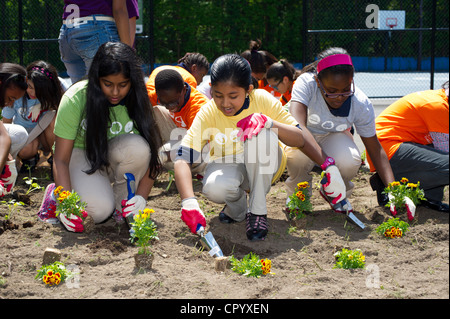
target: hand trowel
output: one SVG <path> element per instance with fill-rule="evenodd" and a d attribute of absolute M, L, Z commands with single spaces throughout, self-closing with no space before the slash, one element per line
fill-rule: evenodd
<path fill-rule="evenodd" d="M 215 257 L 222 257 L 224 256 L 222 251 L 220 247 L 217 243 L 212 233 L 210 232 L 209 232 L 205 234 L 205 230 L 203 226 L 201 224 L 197 224 L 197 233 L 200 237 L 200 241 L 203 247 L 209 251 L 210 256 Z"/>
<path fill-rule="evenodd" d="M 135 178 L 133 174 L 131 173 L 125 173 L 124 176 L 126 180 L 127 184 L 128 195 L 127 196 L 127 200 L 129 200 L 135 196 L 135 188 L 136 190 L 135 182 Z M 134 216 L 133 214 L 129 214 L 126 218 L 126 222 L 130 230 L 132 227 L 132 225 L 130 224 L 134 223 Z"/>

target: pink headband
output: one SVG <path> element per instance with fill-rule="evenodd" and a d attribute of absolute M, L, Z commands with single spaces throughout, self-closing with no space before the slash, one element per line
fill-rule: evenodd
<path fill-rule="evenodd" d="M 317 66 L 317 73 L 319 73 L 323 70 L 332 66 L 339 65 L 353 65 L 350 56 L 345 54 L 338 54 L 334 55 L 328 56 L 319 61 L 318 65 Z"/>

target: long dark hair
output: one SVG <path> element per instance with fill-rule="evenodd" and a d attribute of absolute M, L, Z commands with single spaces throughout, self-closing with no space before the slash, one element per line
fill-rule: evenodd
<path fill-rule="evenodd" d="M 58 107 L 63 94 L 63 89 L 60 80 L 59 80 L 57 71 L 55 67 L 49 63 L 44 61 L 35 61 L 27 66 L 27 79 L 32 81 L 35 89 L 36 98 L 38 99 L 41 104 L 41 110 L 45 111 L 50 109 L 57 110 Z"/>
<path fill-rule="evenodd" d="M 0 107 L 4 107 L 5 103 L 4 97 L 6 89 L 14 86 L 26 92 L 27 87 L 26 78 L 26 72 L 25 68 L 20 65 L 11 63 L 0 63 Z"/>
<path fill-rule="evenodd" d="M 340 54 L 344 54 L 349 55 L 345 49 L 338 47 L 332 47 L 323 51 L 317 55 L 317 60 L 314 62 L 306 66 L 302 69 L 302 73 L 310 72 L 315 73 L 317 72 L 317 65 L 320 60 L 326 57 L 333 55 Z M 350 65 L 337 65 L 330 67 L 323 70 L 317 75 L 320 81 L 321 80 L 328 77 L 331 74 L 343 74 L 353 78 L 354 74 L 354 67 Z"/>
<path fill-rule="evenodd" d="M 131 85 L 130 90 L 124 101 L 129 116 L 142 137 L 148 142 L 151 153 L 149 178 L 155 179 L 158 175 L 161 167 L 158 157 L 158 150 L 162 144 L 159 128 L 155 120 L 153 110 L 148 97 L 140 60 L 136 55 L 133 49 L 127 45 L 119 42 L 109 42 L 100 46 L 92 62 L 88 75 L 85 112 L 86 124 L 86 156 L 92 168 L 85 173 L 90 174 L 101 168 L 109 166 L 107 130 L 111 122 L 109 115 L 110 104 L 101 89 L 99 78 L 120 73 L 126 78 L 130 79 Z"/>

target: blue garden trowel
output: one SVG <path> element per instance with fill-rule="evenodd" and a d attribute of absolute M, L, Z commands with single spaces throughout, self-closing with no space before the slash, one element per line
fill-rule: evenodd
<path fill-rule="evenodd" d="M 135 178 L 133 174 L 131 173 L 125 173 L 124 176 L 126 180 L 127 184 L 128 195 L 127 196 L 127 200 L 129 200 L 135 196 L 136 189 L 135 182 Z M 131 224 L 134 223 L 134 218 L 133 214 L 129 214 L 126 218 L 126 222 L 128 226 L 131 230 L 132 227 Z"/>

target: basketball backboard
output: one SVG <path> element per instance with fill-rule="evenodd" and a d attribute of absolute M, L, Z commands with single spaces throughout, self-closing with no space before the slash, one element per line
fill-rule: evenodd
<path fill-rule="evenodd" d="M 391 29 L 405 29 L 405 11 L 401 10 L 380 10 L 378 16 L 378 29 L 388 30 Z"/>

